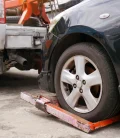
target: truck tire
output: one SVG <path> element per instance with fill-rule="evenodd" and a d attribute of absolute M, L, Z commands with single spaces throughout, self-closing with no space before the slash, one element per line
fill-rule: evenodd
<path fill-rule="evenodd" d="M 111 61 L 106 53 L 106 51 L 100 45 L 92 43 L 80 43 L 72 46 L 65 51 L 61 56 L 58 61 L 56 66 L 55 73 L 54 81 L 55 89 L 60 105 L 65 109 L 73 113 L 90 121 L 99 121 L 105 119 L 106 119 L 115 115 L 119 112 L 120 108 L 120 104 L 119 101 L 120 101 L 118 89 L 118 83 L 114 68 Z"/>

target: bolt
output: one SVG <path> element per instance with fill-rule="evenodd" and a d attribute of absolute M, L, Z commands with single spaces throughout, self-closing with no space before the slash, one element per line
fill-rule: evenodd
<path fill-rule="evenodd" d="M 86 82 L 84 79 L 82 82 L 85 86 Z"/>
<path fill-rule="evenodd" d="M 83 90 L 82 89 L 78 90 L 81 92 L 79 93 L 83 93 Z"/>
<path fill-rule="evenodd" d="M 76 79 L 79 80 L 79 76 L 77 75 L 76 74 Z"/>
<path fill-rule="evenodd" d="M 75 84 L 73 84 L 73 87 L 76 88 L 78 86 Z"/>

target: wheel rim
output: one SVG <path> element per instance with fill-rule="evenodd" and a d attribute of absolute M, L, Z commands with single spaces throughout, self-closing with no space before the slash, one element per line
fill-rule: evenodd
<path fill-rule="evenodd" d="M 99 71 L 96 65 L 88 58 L 84 56 L 78 55 L 74 56 L 67 60 L 62 69 L 60 79 L 60 83 L 62 94 L 67 104 L 74 110 L 80 113 L 86 113 L 90 112 L 96 108 L 100 101 L 102 94 L 102 79 Z"/>

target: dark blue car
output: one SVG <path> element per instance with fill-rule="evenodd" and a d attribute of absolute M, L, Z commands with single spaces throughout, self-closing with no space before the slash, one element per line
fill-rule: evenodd
<path fill-rule="evenodd" d="M 120 0 L 86 0 L 70 8 L 56 16 L 51 23 L 49 30 L 48 40 L 43 48 L 44 67 L 42 73 L 41 71 L 39 82 L 41 83 L 41 87 L 51 92 L 56 92 L 61 106 L 71 112 L 82 117 L 91 121 L 96 121 L 105 119 L 113 116 L 119 113 L 120 109 L 120 93 L 119 89 L 120 79 Z"/>

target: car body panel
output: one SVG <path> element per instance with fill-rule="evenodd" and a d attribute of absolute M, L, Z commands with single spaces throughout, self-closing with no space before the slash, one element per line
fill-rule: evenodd
<path fill-rule="evenodd" d="M 53 26 L 52 25 L 50 26 L 49 39 L 53 41 L 50 47 L 44 51 L 45 61 L 44 71 L 45 70 L 49 70 L 50 58 L 54 49 L 57 48 L 58 44 L 67 36 L 73 33 L 82 33 L 90 36 L 97 40 L 106 50 L 110 57 L 112 61 L 116 71 L 119 82 L 120 84 L 120 1 L 118 0 L 86 0 L 70 8 L 62 13 L 61 13 L 53 19 Z M 107 15 L 104 19 L 100 17 L 107 13 L 108 17 Z"/>

